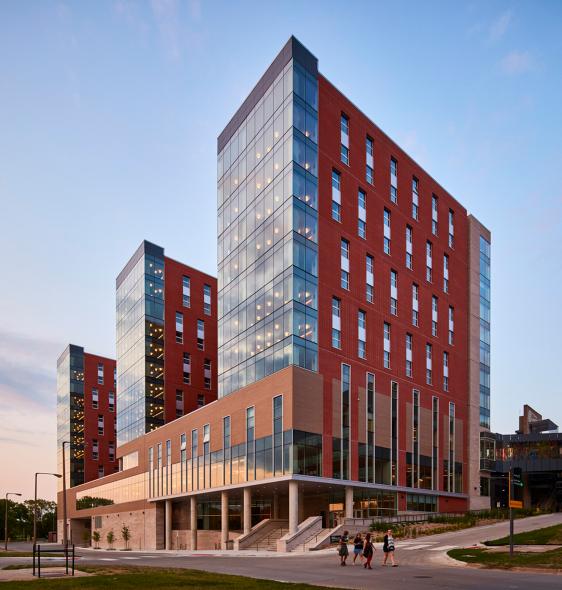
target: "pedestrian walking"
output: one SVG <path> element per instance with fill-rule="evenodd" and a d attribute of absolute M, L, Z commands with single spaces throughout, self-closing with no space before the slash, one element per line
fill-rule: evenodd
<path fill-rule="evenodd" d="M 392 567 L 397 567 L 394 556 L 395 548 L 395 544 L 391 529 L 388 529 L 384 537 L 383 545 L 384 559 L 382 565 L 386 567 L 387 561 L 389 558 L 392 565 Z"/>
<path fill-rule="evenodd" d="M 346 566 L 346 561 L 349 554 L 348 545 L 349 535 L 349 531 L 346 530 L 340 538 L 340 541 L 338 553 L 340 557 L 340 566 Z"/>
<path fill-rule="evenodd" d="M 363 547 L 363 555 L 365 558 L 364 568 L 372 569 L 371 565 L 371 561 L 373 557 L 375 549 L 371 539 L 371 533 L 367 533 L 365 539 Z"/>
<path fill-rule="evenodd" d="M 354 547 L 353 551 L 354 553 L 353 564 L 355 564 L 358 556 L 360 557 L 360 561 L 363 562 L 363 541 L 362 536 L 360 532 L 358 532 L 355 537 L 353 541 Z"/>

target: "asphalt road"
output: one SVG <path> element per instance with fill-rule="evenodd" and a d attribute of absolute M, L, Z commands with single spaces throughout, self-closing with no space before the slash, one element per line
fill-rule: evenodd
<path fill-rule="evenodd" d="M 340 588 L 375 588 L 382 590 L 421 590 L 439 588 L 461 590 L 517 590 L 561 589 L 562 585 L 562 576 L 554 574 L 532 573 L 477 569 L 449 559 L 445 552 L 454 547 L 466 547 L 486 540 L 504 536 L 508 531 L 508 522 L 438 535 L 397 543 L 396 557 L 399 568 L 381 567 L 382 555 L 380 548 L 375 554 L 373 570 L 369 571 L 358 565 L 339 566 L 339 558 L 334 549 L 321 552 L 285 555 L 263 553 L 257 556 L 209 552 L 131 552 L 79 550 L 79 563 L 93 565 L 133 565 L 172 568 L 188 568 L 290 582 L 303 582 Z M 516 533 L 562 523 L 562 513 L 517 520 L 515 526 Z M 26 560 L 14 558 L 2 558 L 1 564 L 22 563 Z"/>

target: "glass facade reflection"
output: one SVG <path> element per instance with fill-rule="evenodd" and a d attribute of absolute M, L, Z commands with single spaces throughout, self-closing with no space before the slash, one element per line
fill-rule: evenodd
<path fill-rule="evenodd" d="M 480 275 L 479 279 L 480 285 L 480 426 L 490 429 L 490 313 L 490 259 L 491 247 L 489 242 L 480 235 Z"/>
<path fill-rule="evenodd" d="M 316 77 L 292 59 L 266 90 L 218 155 L 218 264 L 219 396 L 224 396 L 291 364 L 317 371 L 317 194 L 318 86 Z"/>
<path fill-rule="evenodd" d="M 117 386 L 119 397 L 117 417 L 117 441 L 120 446 L 164 424 L 164 261 L 163 250 L 157 246 L 144 242 L 119 277 L 117 287 L 117 365 L 118 369 Z"/>

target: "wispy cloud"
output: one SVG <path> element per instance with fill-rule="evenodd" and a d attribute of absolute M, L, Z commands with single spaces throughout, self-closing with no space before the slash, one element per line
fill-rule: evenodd
<path fill-rule="evenodd" d="M 508 30 L 512 21 L 513 16 L 511 11 L 506 11 L 501 14 L 494 21 L 490 26 L 488 32 L 488 40 L 491 44 L 497 42 L 504 37 Z"/>
<path fill-rule="evenodd" d="M 500 60 L 500 67 L 503 72 L 508 75 L 516 75 L 526 73 L 534 69 L 535 63 L 531 55 L 528 51 L 519 51 L 515 50 L 510 52 Z"/>

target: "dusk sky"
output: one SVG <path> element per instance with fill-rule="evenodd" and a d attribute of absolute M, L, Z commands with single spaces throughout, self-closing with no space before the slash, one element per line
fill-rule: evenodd
<path fill-rule="evenodd" d="M 4 252 L 0 303 L 0 495 L 13 490 L 32 497 L 34 471 L 56 471 L 56 359 L 68 342 L 84 346 L 88 352 L 115 356 L 115 277 L 143 238 L 165 247 L 166 255 L 216 275 L 216 137 L 292 33 L 319 58 L 319 70 L 492 231 L 492 431 L 513 432 L 524 402 L 558 423 L 562 421 L 562 390 L 556 369 L 562 358 L 561 328 L 562 278 L 562 2 L 280 2 L 130 1 L 64 2 L 0 0 L 0 248 Z M 40 480 L 39 496 L 54 498 L 54 477 Z"/>

